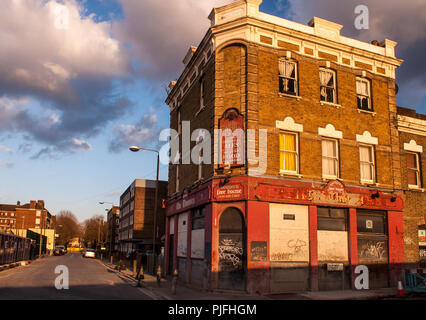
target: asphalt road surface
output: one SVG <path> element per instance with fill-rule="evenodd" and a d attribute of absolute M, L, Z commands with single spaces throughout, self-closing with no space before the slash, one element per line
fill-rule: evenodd
<path fill-rule="evenodd" d="M 35 261 L 29 265 L 7 270 L 0 272 L 0 300 L 11 299 L 43 299 L 69 300 L 82 299 L 86 300 L 111 299 L 115 300 L 126 299 L 150 300 L 151 298 L 133 284 L 121 279 L 118 275 L 104 267 L 98 260 L 92 259 L 82 258 L 80 253 L 68 253 L 63 256 L 55 256 L 43 258 Z M 55 274 L 56 266 L 65 266 L 68 268 L 69 280 L 69 289 L 64 289 L 58 290 L 55 286 L 55 280 L 58 276 L 61 278 L 66 275 L 62 270 Z M 65 283 L 62 281 L 56 280 L 56 285 Z"/>

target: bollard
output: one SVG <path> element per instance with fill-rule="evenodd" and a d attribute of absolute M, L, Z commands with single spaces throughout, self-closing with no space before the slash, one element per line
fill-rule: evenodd
<path fill-rule="evenodd" d="M 110 259 L 110 263 L 113 264 L 113 256 L 111 254 Z"/>
<path fill-rule="evenodd" d="M 176 268 L 173 273 L 172 284 L 172 294 L 175 295 L 176 293 L 176 289 L 178 276 L 178 272 Z"/>
<path fill-rule="evenodd" d="M 137 283 L 137 287 L 141 287 L 141 282 L 140 284 L 141 279 L 144 279 L 144 275 L 143 266 L 144 265 L 140 264 L 138 269 L 137 278 L 138 282 Z"/>
<path fill-rule="evenodd" d="M 157 283 L 158 287 L 160 287 L 161 279 L 161 267 L 162 266 L 158 265 L 157 270 L 157 275 L 156 273 L 157 279 Z"/>
<path fill-rule="evenodd" d="M 137 259 L 133 260 L 133 277 L 136 277 L 137 275 L 137 268 L 138 270 L 137 265 L 137 260 L 135 260 Z"/>

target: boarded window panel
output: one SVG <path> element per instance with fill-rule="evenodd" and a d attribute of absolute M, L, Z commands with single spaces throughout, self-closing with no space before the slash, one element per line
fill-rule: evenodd
<path fill-rule="evenodd" d="M 363 237 L 358 237 L 358 257 L 360 263 L 388 263 L 388 241 L 384 238 L 376 238 L 367 237 L 369 238 Z"/>
<path fill-rule="evenodd" d="M 276 262 L 280 261 L 287 262 L 309 262 L 309 252 L 308 247 L 309 243 L 308 220 L 308 206 L 277 204 L 270 204 L 270 260 Z M 284 215 L 294 215 L 294 219 L 284 219 Z"/>
<path fill-rule="evenodd" d="M 332 231 L 318 230 L 317 234 L 318 242 L 318 260 L 324 262 L 344 262 L 348 261 L 348 232 L 343 231 Z"/>
<path fill-rule="evenodd" d="M 186 212 L 181 214 L 180 213 L 178 220 L 178 242 L 177 255 L 182 257 L 186 257 L 187 255 L 187 244 L 188 224 L 188 213 Z"/>
<path fill-rule="evenodd" d="M 204 258 L 204 252 L 205 234 L 205 230 L 203 229 L 195 229 L 197 230 L 192 230 L 191 239 L 191 257 L 193 258 L 197 258 L 201 259 Z"/>
<path fill-rule="evenodd" d="M 318 230 L 339 231 L 347 231 L 347 209 L 341 208 L 334 208 L 318 207 L 317 212 L 317 221 L 318 227 L 317 225 Z"/>
<path fill-rule="evenodd" d="M 364 210 L 357 210 L 357 233 L 382 234 L 387 234 L 386 229 L 386 224 L 385 217 L 384 213 L 380 211 Z"/>

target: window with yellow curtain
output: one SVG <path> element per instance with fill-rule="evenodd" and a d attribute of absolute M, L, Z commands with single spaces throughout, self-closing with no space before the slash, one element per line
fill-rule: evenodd
<path fill-rule="evenodd" d="M 298 155 L 297 144 L 297 134 L 291 133 L 281 133 L 279 137 L 280 137 L 280 171 L 284 171 L 288 172 L 297 173 L 298 169 L 297 163 L 298 159 L 297 160 Z"/>

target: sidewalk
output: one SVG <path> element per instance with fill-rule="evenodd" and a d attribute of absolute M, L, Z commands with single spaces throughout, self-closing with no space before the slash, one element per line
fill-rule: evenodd
<path fill-rule="evenodd" d="M 396 297 L 396 288 L 387 288 L 355 291 L 351 290 L 329 291 L 320 291 L 314 292 L 310 291 L 297 293 L 258 295 L 254 295 L 232 292 L 207 292 L 201 289 L 191 288 L 185 285 L 178 283 L 176 289 L 176 295 L 172 295 L 172 285 L 171 280 L 162 278 L 160 286 L 158 288 L 156 277 L 149 274 L 144 274 L 144 278 L 140 283 L 142 288 L 139 289 L 156 300 L 372 300 L 392 297 Z M 115 272 L 124 280 L 136 286 L 138 281 L 133 277 L 133 271 L 127 268 L 120 272 L 115 270 L 116 264 L 111 264 L 108 262 L 98 260 L 110 270 Z"/>

